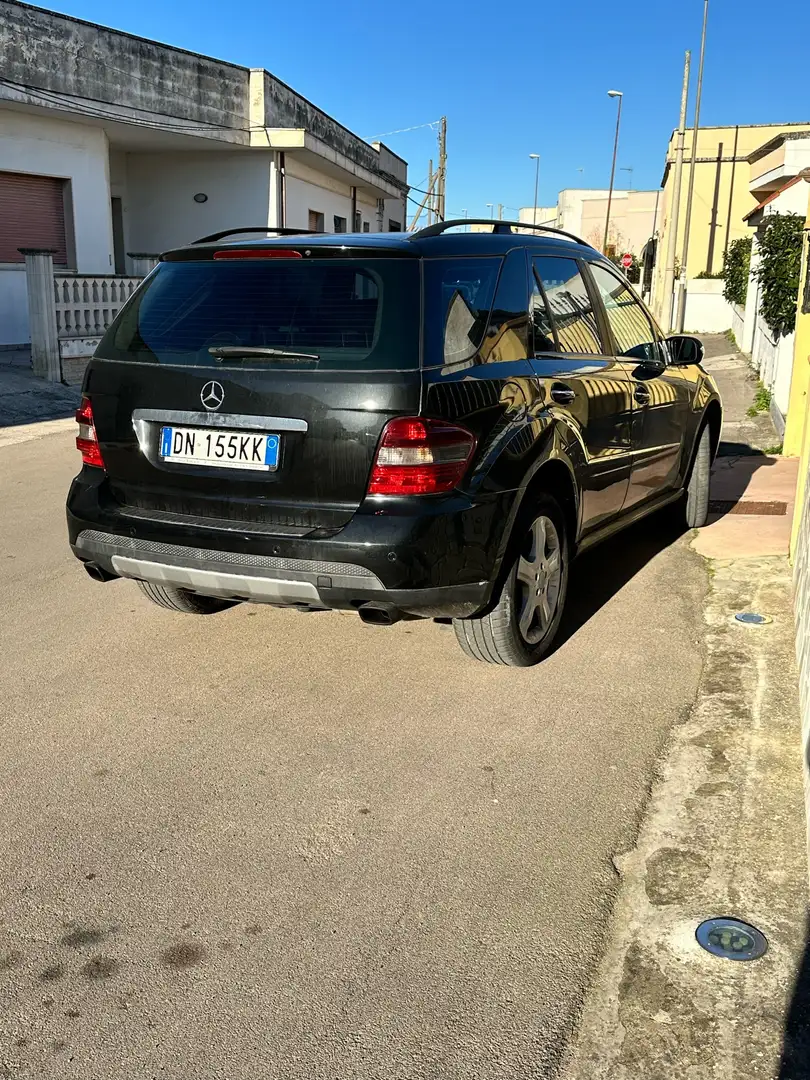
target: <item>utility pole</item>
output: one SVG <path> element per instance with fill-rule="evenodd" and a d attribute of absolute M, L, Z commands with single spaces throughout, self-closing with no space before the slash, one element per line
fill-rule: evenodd
<path fill-rule="evenodd" d="M 691 65 L 691 51 L 686 51 L 684 72 L 673 184 L 670 205 L 670 219 L 668 243 L 666 257 L 661 314 L 662 320 L 669 329 L 674 325 L 673 295 L 675 282 L 678 232 L 683 172 L 685 135 Z"/>
<path fill-rule="evenodd" d="M 407 231 L 414 231 L 422 212 L 426 206 L 430 207 L 434 196 L 434 186 L 437 178 L 437 174 L 433 174 L 431 160 L 430 166 L 428 187 L 409 227 Z M 431 212 L 428 208 L 428 223 L 431 224 Z"/>
<path fill-rule="evenodd" d="M 503 211 L 504 207 L 503 204 L 499 203 L 498 206 L 498 220 L 503 220 Z"/>
<path fill-rule="evenodd" d="M 534 198 L 533 207 L 533 224 L 537 225 L 538 184 L 539 186 L 539 170 L 540 158 L 539 154 L 529 154 L 529 159 L 534 159 L 536 163 L 535 174 Z"/>
<path fill-rule="evenodd" d="M 428 225 L 433 224 L 434 200 L 433 192 L 435 179 L 433 169 L 433 159 L 429 159 L 428 190 L 428 200 L 427 213 Z"/>
<path fill-rule="evenodd" d="M 440 122 L 439 137 L 439 151 L 438 178 L 436 206 L 439 221 L 444 221 L 446 217 L 446 164 L 447 160 L 446 147 L 447 121 L 443 115 Z"/>
<path fill-rule="evenodd" d="M 603 253 L 607 254 L 611 208 L 615 177 L 623 100 L 623 92 L 615 90 L 609 90 L 608 96 L 614 98 L 618 98 L 618 107 L 616 127 L 609 192 L 607 207 L 603 248 Z"/>
<path fill-rule="evenodd" d="M 685 325 L 685 312 L 687 273 L 687 263 L 689 247 L 697 157 L 699 126 L 707 30 L 709 0 L 704 0 L 704 13 L 696 99 L 692 152 L 686 212 L 683 252 L 681 263 L 682 284 L 679 292 L 676 325 L 677 332 L 682 333 Z"/>

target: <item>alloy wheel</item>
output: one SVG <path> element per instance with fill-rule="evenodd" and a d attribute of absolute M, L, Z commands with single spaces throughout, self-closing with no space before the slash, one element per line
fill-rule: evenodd
<path fill-rule="evenodd" d="M 562 570 L 561 541 L 555 525 L 549 517 L 542 515 L 535 519 L 526 537 L 524 548 L 516 566 L 516 581 L 518 588 L 517 619 L 520 632 L 524 640 L 531 645 L 537 644 L 547 632 L 556 612 L 561 590 Z"/>

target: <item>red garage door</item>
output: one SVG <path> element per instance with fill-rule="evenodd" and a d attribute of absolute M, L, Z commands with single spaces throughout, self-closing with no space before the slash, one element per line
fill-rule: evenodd
<path fill-rule="evenodd" d="M 64 205 L 65 181 L 57 178 L 6 172 L 0 172 L 0 263 L 24 263 L 24 256 L 19 253 L 18 248 L 49 248 L 54 250 L 53 263 L 58 266 L 67 266 L 67 256 Z"/>

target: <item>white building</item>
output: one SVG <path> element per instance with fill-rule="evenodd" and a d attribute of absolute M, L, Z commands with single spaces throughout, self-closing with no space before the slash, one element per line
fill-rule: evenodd
<path fill-rule="evenodd" d="M 619 255 L 628 252 L 640 257 L 646 244 L 656 232 L 660 192 L 614 189 L 611 202 L 609 241 Z M 557 207 L 550 208 L 537 207 L 537 223 L 553 225 L 581 237 L 600 250 L 603 244 L 609 189 L 565 189 L 559 192 Z M 520 209 L 520 221 L 532 221 L 535 210 L 530 207 Z"/>
<path fill-rule="evenodd" d="M 367 144 L 265 70 L 240 67 L 11 0 L 0 0 L 0 317 L 0 347 L 27 343 L 29 337 L 25 274 L 19 248 L 51 249 L 55 268 L 95 275 L 138 274 L 161 251 L 227 228 L 279 226 L 326 231 L 399 231 L 406 224 L 407 164 L 381 143 Z"/>

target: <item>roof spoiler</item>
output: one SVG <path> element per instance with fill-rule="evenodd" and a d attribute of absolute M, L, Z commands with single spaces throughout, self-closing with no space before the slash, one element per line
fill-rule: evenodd
<path fill-rule="evenodd" d="M 248 233 L 257 233 L 272 234 L 282 236 L 305 235 L 314 235 L 312 230 L 299 229 L 282 227 L 263 226 L 259 227 L 249 227 L 238 229 L 228 229 L 202 237 L 192 242 L 194 244 L 213 243 L 230 236 Z"/>

